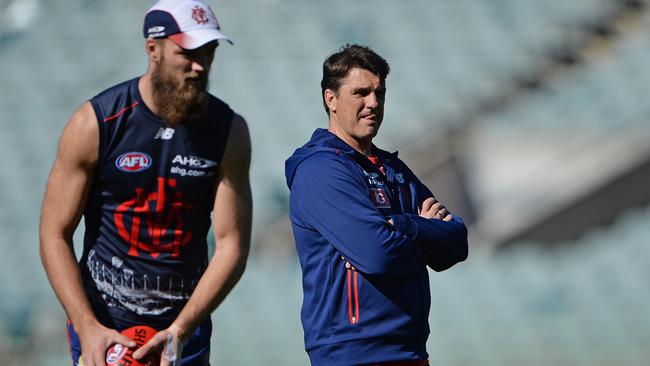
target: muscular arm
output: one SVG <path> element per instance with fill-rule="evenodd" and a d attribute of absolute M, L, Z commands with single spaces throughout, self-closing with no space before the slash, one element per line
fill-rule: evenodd
<path fill-rule="evenodd" d="M 186 338 L 220 304 L 243 274 L 249 250 L 250 240 L 252 209 L 252 203 L 249 179 L 250 151 L 250 140 L 246 124 L 241 116 L 236 115 L 234 119 L 221 167 L 221 179 L 217 188 L 213 213 L 214 232 L 216 244 L 216 250 L 206 270 L 192 296 L 174 323 L 180 330 L 182 339 Z"/>
<path fill-rule="evenodd" d="M 169 336 L 181 341 L 187 340 L 196 329 L 224 299 L 240 278 L 244 271 L 249 250 L 252 214 L 252 203 L 249 177 L 250 153 L 250 140 L 247 125 L 241 116 L 235 115 L 220 171 L 221 177 L 217 187 L 213 215 L 214 232 L 216 243 L 216 250 L 206 270 L 189 300 L 177 318 L 167 330 L 159 332 L 149 343 L 138 350 L 134 355 L 137 359 L 145 357 L 153 348 L 160 351 Z M 164 356 L 161 365 L 169 365 Z"/>
<path fill-rule="evenodd" d="M 76 111 L 63 131 L 57 156 L 48 181 L 40 217 L 40 255 L 49 280 L 58 298 L 81 339 L 82 351 L 86 365 L 104 365 L 104 355 L 107 348 L 114 343 L 128 344 L 129 340 L 115 331 L 105 328 L 98 323 L 92 311 L 87 297 L 84 292 L 79 269 L 76 259 L 72 242 L 72 237 L 81 217 L 97 160 L 99 134 L 96 118 L 90 103 L 86 103 Z"/>

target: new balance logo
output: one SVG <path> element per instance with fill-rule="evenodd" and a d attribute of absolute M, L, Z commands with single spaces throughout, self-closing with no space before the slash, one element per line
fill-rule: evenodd
<path fill-rule="evenodd" d="M 157 139 L 168 140 L 172 139 L 175 131 L 173 128 L 169 128 L 161 127 L 156 133 L 153 139 Z"/>

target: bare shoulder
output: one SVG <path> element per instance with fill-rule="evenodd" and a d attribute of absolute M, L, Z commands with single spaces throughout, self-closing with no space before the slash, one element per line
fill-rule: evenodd
<path fill-rule="evenodd" d="M 84 200 L 91 182 L 91 177 L 98 159 L 99 129 L 94 111 L 90 103 L 86 101 L 72 116 L 66 125 L 60 139 L 58 153 L 49 177 L 42 208 L 41 219 L 41 235 L 58 235 L 64 232 L 71 236 L 81 216 Z"/>
<path fill-rule="evenodd" d="M 86 102 L 75 111 L 65 127 L 61 136 L 59 147 L 59 152 L 57 160 L 63 159 L 66 163 L 79 164 L 83 166 L 94 165 L 98 158 L 99 136 L 99 128 L 94 110 L 90 102 Z"/>
<path fill-rule="evenodd" d="M 247 172 L 250 163 L 251 149 L 250 135 L 247 123 L 241 115 L 235 114 L 233 117 L 232 123 L 224 154 L 223 163 L 224 170 L 240 170 L 245 169 Z"/>
<path fill-rule="evenodd" d="M 241 148 L 245 148 L 245 150 L 250 150 L 250 135 L 248 126 L 246 120 L 239 114 L 235 113 L 233 118 L 227 145 L 234 148 L 237 147 Z"/>

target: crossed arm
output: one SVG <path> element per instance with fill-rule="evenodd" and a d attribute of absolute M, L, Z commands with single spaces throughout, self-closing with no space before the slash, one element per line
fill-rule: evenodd
<path fill-rule="evenodd" d="M 424 200 L 419 215 L 397 215 L 389 217 L 390 221 L 377 209 L 368 196 L 368 192 L 362 178 L 343 160 L 329 158 L 323 153 L 319 153 L 303 161 L 298 169 L 291 187 L 292 219 L 316 230 L 344 256 L 351 266 L 366 274 L 397 276 L 405 275 L 422 270 L 426 264 L 431 264 L 430 258 L 444 265 L 435 264 L 437 269 L 450 266 L 465 259 L 467 246 L 466 229 L 461 220 L 450 215 L 443 206 L 431 198 Z"/>

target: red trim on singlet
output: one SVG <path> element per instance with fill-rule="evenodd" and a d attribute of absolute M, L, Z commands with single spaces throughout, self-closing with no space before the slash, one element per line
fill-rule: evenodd
<path fill-rule="evenodd" d="M 104 122 L 108 122 L 118 117 L 125 112 L 137 106 L 140 102 L 141 101 L 136 101 L 131 105 L 127 107 L 125 107 L 115 114 L 111 116 L 107 117 L 102 121 Z"/>

